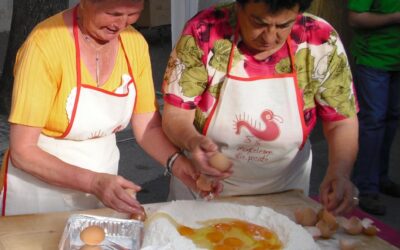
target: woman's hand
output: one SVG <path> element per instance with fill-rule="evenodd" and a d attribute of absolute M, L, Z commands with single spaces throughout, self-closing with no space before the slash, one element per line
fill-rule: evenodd
<path fill-rule="evenodd" d="M 325 177 L 320 186 L 320 199 L 322 204 L 327 210 L 332 212 L 336 215 L 344 214 L 348 213 L 358 205 L 358 190 L 350 180 L 349 178 L 343 175 L 335 174 L 330 174 L 328 173 Z"/>
<path fill-rule="evenodd" d="M 120 176 L 102 173 L 95 173 L 90 186 L 91 193 L 95 195 L 104 205 L 117 211 L 123 213 L 138 214 L 142 213 L 142 208 L 139 202 L 135 199 L 135 195 L 130 194 L 125 190 L 129 189 L 135 193 L 139 192 L 142 188 Z"/>
<path fill-rule="evenodd" d="M 198 182 L 202 174 L 195 168 L 190 160 L 186 157 L 182 155 L 182 156 L 178 157 L 172 169 L 173 175 L 180 179 L 184 184 L 192 190 L 197 193 L 202 197 L 208 197 L 211 192 L 213 196 L 217 196 L 221 193 L 223 189 L 223 185 L 219 181 L 218 179 L 211 177 L 206 177 L 210 182 L 210 190 L 205 191 L 199 186 Z"/>

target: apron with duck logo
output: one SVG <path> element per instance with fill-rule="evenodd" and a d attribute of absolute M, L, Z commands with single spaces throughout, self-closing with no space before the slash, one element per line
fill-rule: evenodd
<path fill-rule="evenodd" d="M 49 137 L 41 133 L 38 143 L 39 147 L 50 154 L 55 156 L 63 161 L 92 171 L 113 174 L 118 174 L 119 151 L 116 142 L 115 133 L 123 129 L 129 124 L 133 111 L 136 99 L 136 89 L 130 64 L 120 36 L 119 41 L 124 53 L 130 75 L 126 74 L 122 75 L 122 84 L 113 93 L 90 85 L 82 84 L 81 79 L 81 63 L 78 36 L 78 28 L 76 20 L 76 9 L 75 7 L 73 29 L 76 51 L 77 85 L 69 94 L 66 107 L 69 121 L 69 125 L 63 135 L 58 138 Z M 91 209 L 104 206 L 94 195 L 50 185 L 14 167 L 8 158 L 6 166 L 2 204 L 2 214 L 7 215 Z"/>
<path fill-rule="evenodd" d="M 303 111 L 303 103 L 297 80 L 295 68 L 294 55 L 290 46 L 290 36 L 286 42 L 290 56 L 292 73 L 272 75 L 263 75 L 245 78 L 231 75 L 236 39 L 232 46 L 228 66 L 227 75 L 222 85 L 218 99 L 206 122 L 203 133 L 212 139 L 219 147 L 222 153 L 231 159 L 233 163 L 233 173 L 231 177 L 222 181 L 224 187 L 221 196 L 262 194 L 277 192 L 293 189 L 299 189 L 308 194 L 311 165 L 311 146 L 305 136 L 305 125 Z M 187 190 L 182 192 L 182 184 L 175 180 L 171 187 L 176 194 L 170 195 L 170 199 L 189 199 L 197 196 Z"/>

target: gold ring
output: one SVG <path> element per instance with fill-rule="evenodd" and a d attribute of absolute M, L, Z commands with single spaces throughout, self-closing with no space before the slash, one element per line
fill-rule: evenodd
<path fill-rule="evenodd" d="M 358 205 L 359 203 L 359 198 L 356 196 L 355 196 L 351 199 L 353 199 L 354 204 Z"/>

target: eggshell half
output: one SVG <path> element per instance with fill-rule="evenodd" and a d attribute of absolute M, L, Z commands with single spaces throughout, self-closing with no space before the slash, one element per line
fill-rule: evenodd
<path fill-rule="evenodd" d="M 197 188 L 202 191 L 208 192 L 212 190 L 212 179 L 202 174 L 201 174 L 197 180 L 196 183 Z"/>

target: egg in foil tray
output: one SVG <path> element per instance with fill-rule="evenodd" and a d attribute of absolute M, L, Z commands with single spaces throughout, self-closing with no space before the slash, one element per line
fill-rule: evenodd
<path fill-rule="evenodd" d="M 142 243 L 143 235 L 143 222 L 135 220 L 131 220 L 115 218 L 96 216 L 80 214 L 76 214 L 69 217 L 59 244 L 59 249 L 62 250 L 139 250 Z"/>

